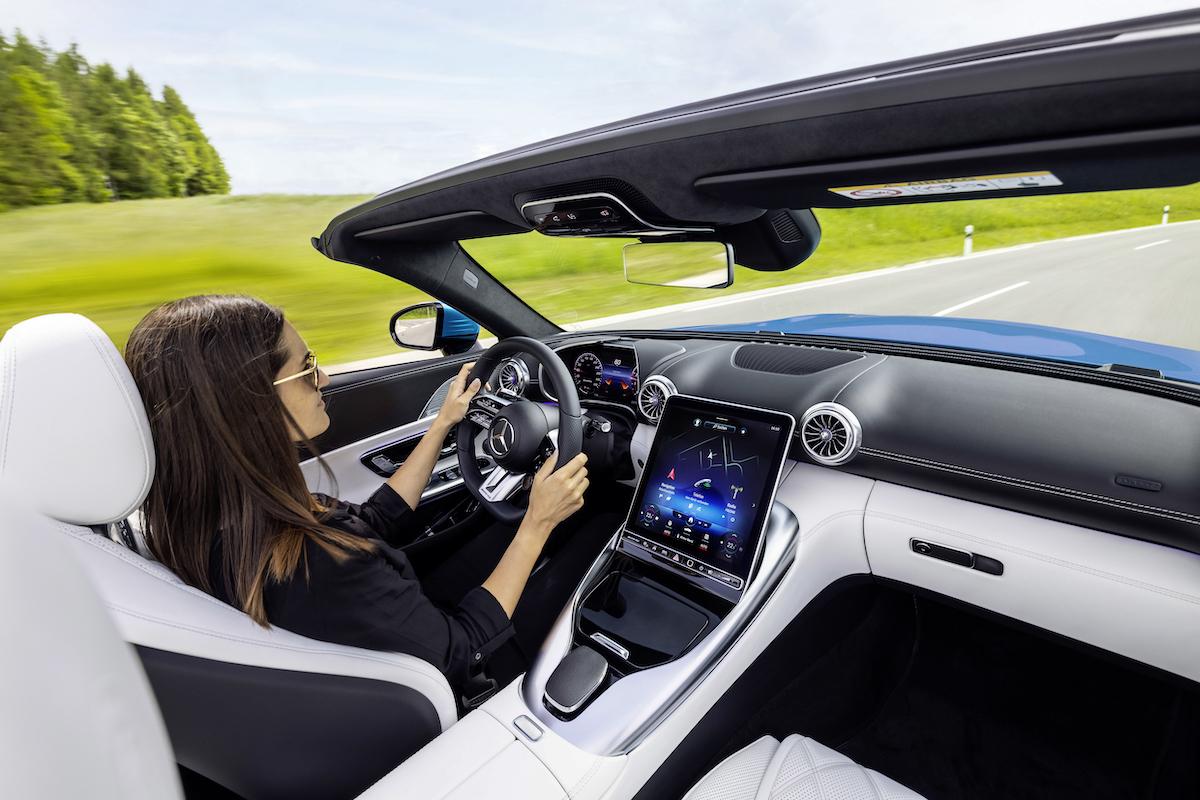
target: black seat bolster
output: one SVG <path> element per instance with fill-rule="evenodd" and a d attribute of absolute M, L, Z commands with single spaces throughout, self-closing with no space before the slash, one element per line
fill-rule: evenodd
<path fill-rule="evenodd" d="M 138 646 L 137 650 L 158 701 L 178 763 L 251 800 L 270 797 L 309 798 L 353 798 L 442 732 L 437 712 L 429 700 L 413 688 L 375 679 L 247 666 Z"/>

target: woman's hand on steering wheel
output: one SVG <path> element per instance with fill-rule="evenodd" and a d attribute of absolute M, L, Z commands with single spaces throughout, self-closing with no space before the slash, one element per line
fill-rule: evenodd
<path fill-rule="evenodd" d="M 556 472 L 557 453 L 552 454 L 538 470 L 533 479 L 526 520 L 547 536 L 561 522 L 581 508 L 584 504 L 583 497 L 589 483 L 586 466 L 587 456 L 582 451 Z"/>
<path fill-rule="evenodd" d="M 446 430 L 463 419 L 469 407 L 471 401 L 481 389 L 481 379 L 475 378 L 468 387 L 466 380 L 475 362 L 471 362 L 463 365 L 451 383 L 445 399 L 438 412 L 436 422 L 441 424 Z"/>

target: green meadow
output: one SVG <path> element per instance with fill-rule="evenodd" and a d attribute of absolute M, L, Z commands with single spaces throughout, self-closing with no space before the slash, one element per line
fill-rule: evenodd
<path fill-rule="evenodd" d="M 214 196 L 36 207 L 0 213 L 0 331 L 31 315 L 67 311 L 87 314 L 122 346 L 135 322 L 155 304 L 190 293 L 245 292 L 282 306 L 326 364 L 385 355 L 396 350 L 385 328 L 393 311 L 425 297 L 411 287 L 365 269 L 329 261 L 312 249 L 310 241 L 333 216 L 365 198 L 355 196 Z M 751 290 L 961 253 L 963 225 L 974 224 L 976 250 L 1040 240 L 1158 223 L 1164 203 L 1172 206 L 1171 221 L 1200 218 L 1200 184 L 1183 188 L 818 211 L 824 237 L 814 257 L 785 273 L 759 273 L 738 267 L 735 284 L 723 293 Z M 712 290 L 634 286 L 623 282 L 619 241 L 554 239 L 530 234 L 467 242 L 471 254 L 541 313 L 561 324 L 714 296 Z"/>

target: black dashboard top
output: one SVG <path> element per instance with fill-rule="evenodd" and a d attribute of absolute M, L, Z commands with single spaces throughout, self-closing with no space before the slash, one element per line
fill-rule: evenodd
<path fill-rule="evenodd" d="M 1200 553 L 1200 407 L 1190 402 L 1097 384 L 976 365 L 838 349 L 701 338 L 683 339 L 647 333 L 642 338 L 614 337 L 603 343 L 636 350 L 639 385 L 656 375 L 665 378 L 684 394 L 788 412 L 799 421 L 816 404 L 833 402 L 849 411 L 861 426 L 861 447 L 853 458 L 836 469 Z M 565 355 L 578 357 L 598 344 L 594 334 L 586 343 L 569 336 L 558 346 Z M 791 457 L 814 462 L 801 444 L 799 425 Z"/>

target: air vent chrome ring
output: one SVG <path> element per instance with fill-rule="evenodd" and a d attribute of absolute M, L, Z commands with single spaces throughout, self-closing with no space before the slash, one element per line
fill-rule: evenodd
<path fill-rule="evenodd" d="M 503 360 L 495 372 L 499 391 L 512 396 L 522 396 L 530 381 L 530 375 L 528 367 L 522 359 L 513 357 Z"/>
<path fill-rule="evenodd" d="M 857 418 L 846 406 L 831 402 L 822 402 L 812 406 L 804 413 L 800 426 L 800 434 L 803 446 L 808 455 L 819 464 L 835 466 L 848 462 L 856 455 L 862 442 L 862 428 Z"/>
<path fill-rule="evenodd" d="M 666 401 L 670 397 L 676 395 L 678 391 L 672 381 L 662 376 L 655 375 L 646 379 L 638 391 L 637 400 L 638 409 L 646 420 L 656 426 L 661 418 Z"/>

